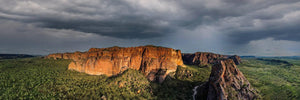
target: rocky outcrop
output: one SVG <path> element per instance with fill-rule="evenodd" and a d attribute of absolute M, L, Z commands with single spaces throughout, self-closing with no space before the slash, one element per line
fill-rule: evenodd
<path fill-rule="evenodd" d="M 243 100 L 245 99 L 250 100 L 254 99 L 259 98 L 256 91 L 251 87 L 249 82 L 239 70 L 236 65 L 241 63 L 241 58 L 235 55 L 231 56 L 203 52 L 199 52 L 192 54 L 181 54 L 181 50 L 175 50 L 171 48 L 158 47 L 152 46 L 143 46 L 139 47 L 131 47 L 125 48 L 121 47 L 101 48 L 92 48 L 85 52 L 63 53 L 50 54 L 44 58 L 63 59 L 71 59 L 72 61 L 68 67 L 69 70 L 73 70 L 93 75 L 105 75 L 110 76 L 117 75 L 123 72 L 128 69 L 132 69 L 141 71 L 150 81 L 163 82 L 169 73 L 176 71 L 178 65 L 184 66 L 183 63 L 191 65 L 198 65 L 200 66 L 209 64 L 213 64 L 210 76 L 208 82 L 196 87 L 193 91 L 198 91 L 192 96 L 196 99 L 221 100 L 233 99 L 234 100 Z"/>
<path fill-rule="evenodd" d="M 240 57 L 236 55 L 228 57 L 233 60 L 236 65 L 242 64 L 240 63 L 242 62 Z"/>
<path fill-rule="evenodd" d="M 224 55 L 216 54 L 208 52 L 195 52 L 197 53 L 189 54 L 191 53 L 186 53 L 182 54 L 182 56 L 184 64 L 191 65 L 196 65 L 201 66 L 209 64 L 213 64 L 220 59 L 225 59 L 229 58 L 234 60 L 235 61 L 237 65 L 241 63 L 241 59 L 240 57 L 235 55 L 233 56 Z"/>
<path fill-rule="evenodd" d="M 93 75 L 100 75 L 104 74 L 108 76 L 116 75 L 123 72 L 129 68 L 132 69 L 139 70 L 147 76 L 150 81 L 157 81 L 162 82 L 168 73 L 176 71 L 178 65 L 182 65 L 183 63 L 181 54 L 181 50 L 175 50 L 171 48 L 158 47 L 152 46 L 142 46 L 140 47 L 133 47 L 125 48 L 121 47 L 101 48 L 92 48 L 87 52 L 64 53 L 50 54 L 45 58 L 64 59 L 71 59 L 73 60 L 69 65 L 68 69 L 77 71 L 82 72 Z"/>
<path fill-rule="evenodd" d="M 186 64 L 191 65 L 205 65 L 214 63 L 214 62 L 220 58 L 224 58 L 224 56 L 219 54 L 217 54 L 206 52 L 197 52 L 193 54 L 182 54 L 183 58 L 183 62 Z"/>
<path fill-rule="evenodd" d="M 72 53 L 58 53 L 50 54 L 44 58 L 50 59 L 51 58 L 56 60 L 59 59 L 68 59 L 77 60 L 75 61 L 89 57 L 89 53 L 85 52 L 77 52 L 79 51 Z"/>
<path fill-rule="evenodd" d="M 203 94 L 205 94 L 207 99 L 208 100 L 251 100 L 259 98 L 257 92 L 253 89 L 248 81 L 237 67 L 232 59 L 225 59 L 221 60 L 218 60 L 212 67 L 211 74 L 208 82 L 198 89 L 199 95 L 195 97 L 203 99 Z"/>

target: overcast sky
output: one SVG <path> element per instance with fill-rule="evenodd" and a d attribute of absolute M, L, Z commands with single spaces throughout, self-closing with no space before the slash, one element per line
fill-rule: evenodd
<path fill-rule="evenodd" d="M 92 47 L 102 48 L 104 47 L 119 46 L 124 47 L 146 45 L 150 44 L 164 46 L 182 50 L 182 52 L 192 52 L 201 51 L 225 54 L 250 55 L 261 56 L 300 56 L 300 0 L 0 0 L 0 53 L 45 54 L 57 52 L 63 52 L 86 51 Z"/>

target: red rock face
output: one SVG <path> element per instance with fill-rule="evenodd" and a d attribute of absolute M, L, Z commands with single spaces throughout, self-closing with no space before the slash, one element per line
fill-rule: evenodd
<path fill-rule="evenodd" d="M 62 59 L 63 58 L 63 54 L 61 53 L 57 53 L 53 54 L 50 54 L 44 58 L 50 59 L 48 58 L 52 58 L 56 60 L 57 59 Z"/>
<path fill-rule="evenodd" d="M 152 81 L 157 80 L 161 80 L 170 72 L 176 71 L 178 65 L 182 65 L 183 63 L 181 54 L 180 50 L 176 50 L 169 48 L 158 47 L 148 46 L 143 46 L 139 47 L 134 47 L 124 48 L 120 47 L 102 48 L 92 48 L 87 52 L 64 53 L 50 54 L 45 58 L 64 59 L 71 59 L 74 61 L 69 64 L 68 70 L 75 70 L 80 72 L 84 72 L 88 74 L 95 75 L 100 75 L 104 74 L 108 76 L 116 75 L 120 73 L 129 68 L 139 70 L 149 77 L 148 79 Z M 165 74 L 161 75 L 162 69 Z M 152 78 L 153 74 L 158 76 L 153 77 Z"/>
<path fill-rule="evenodd" d="M 182 56 L 184 64 L 191 65 L 196 65 L 200 66 L 202 65 L 213 64 L 220 59 L 225 59 L 229 58 L 234 60 L 235 61 L 237 65 L 241 63 L 241 59 L 240 57 L 235 55 L 233 56 L 223 55 L 217 54 L 206 52 L 197 52 L 193 54 L 182 54 Z"/>
<path fill-rule="evenodd" d="M 239 70 L 232 59 L 226 59 L 224 60 L 219 60 L 213 65 L 211 73 L 208 84 L 208 92 L 207 99 L 210 100 L 228 100 L 226 99 L 233 100 L 252 100 L 257 98 L 257 95 L 255 90 L 250 87 L 250 83 L 248 81 L 244 76 Z"/>

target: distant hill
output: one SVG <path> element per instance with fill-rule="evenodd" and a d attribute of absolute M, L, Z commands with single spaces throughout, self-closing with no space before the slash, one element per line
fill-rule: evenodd
<path fill-rule="evenodd" d="M 283 59 L 298 59 L 299 61 L 300 57 L 300 56 L 280 56 L 278 57 L 260 57 L 263 58 L 270 58 Z"/>
<path fill-rule="evenodd" d="M 23 58 L 35 57 L 36 56 L 24 54 L 0 54 L 0 59 L 10 59 Z"/>
<path fill-rule="evenodd" d="M 255 58 L 255 56 L 239 56 L 242 58 Z"/>
<path fill-rule="evenodd" d="M 242 58 L 270 58 L 283 59 L 300 59 L 300 56 L 239 56 Z"/>

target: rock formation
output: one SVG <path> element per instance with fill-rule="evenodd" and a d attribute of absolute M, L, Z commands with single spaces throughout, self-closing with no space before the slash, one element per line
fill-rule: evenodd
<path fill-rule="evenodd" d="M 241 63 L 241 58 L 239 56 L 236 55 L 228 57 L 233 60 L 236 65 L 242 64 Z"/>
<path fill-rule="evenodd" d="M 73 70 L 93 75 L 100 75 L 104 74 L 110 76 L 117 75 L 128 69 L 132 69 L 141 71 L 147 78 L 151 81 L 163 82 L 168 74 L 176 71 L 178 65 L 184 66 L 183 63 L 191 65 L 202 65 L 213 64 L 210 76 L 209 81 L 197 87 L 194 91 L 198 91 L 192 96 L 196 99 L 221 100 L 233 99 L 234 100 L 243 100 L 245 99 L 250 100 L 254 99 L 259 98 L 256 91 L 252 89 L 249 82 L 239 70 L 236 65 L 241 63 L 241 58 L 235 55 L 231 56 L 203 52 L 199 52 L 192 54 L 181 54 L 181 50 L 176 50 L 169 48 L 150 46 L 143 46 L 139 47 L 131 47 L 125 48 L 121 47 L 101 48 L 92 48 L 85 52 L 63 53 L 50 54 L 44 58 L 65 59 L 71 59 L 72 61 L 68 67 L 69 70 Z"/>
<path fill-rule="evenodd" d="M 190 65 L 205 65 L 214 63 L 214 62 L 220 58 L 224 58 L 225 56 L 218 54 L 211 53 L 207 52 L 197 52 L 193 54 L 182 54 L 184 63 Z"/>
<path fill-rule="evenodd" d="M 63 53 L 50 54 L 45 58 L 64 59 L 71 59 L 73 60 L 69 65 L 68 69 L 77 71 L 82 72 L 93 75 L 100 75 L 104 74 L 108 76 L 116 75 L 124 71 L 129 68 L 139 70 L 147 76 L 150 81 L 157 81 L 162 82 L 168 73 L 176 71 L 178 65 L 183 65 L 182 57 L 180 50 L 176 50 L 169 48 L 150 46 L 143 46 L 139 47 L 134 47 L 124 48 L 120 47 L 102 48 L 92 48 L 87 52 Z"/>
<path fill-rule="evenodd" d="M 208 52 L 195 52 L 197 53 L 189 54 L 188 53 L 182 54 L 182 56 L 184 64 L 191 65 L 196 65 L 200 66 L 202 65 L 213 64 L 220 59 L 224 59 L 229 58 L 234 60 L 237 65 L 241 63 L 241 59 L 240 57 L 235 55 L 233 56 L 224 55 L 216 54 Z"/>
<path fill-rule="evenodd" d="M 195 97 L 199 99 L 203 99 L 203 94 L 207 96 L 207 100 L 251 100 L 259 98 L 256 91 L 252 88 L 251 87 L 249 82 L 239 70 L 232 59 L 224 59 L 222 60 L 218 60 L 212 67 L 211 75 L 210 76 L 209 81 L 200 88 L 198 89 L 199 95 Z"/>

